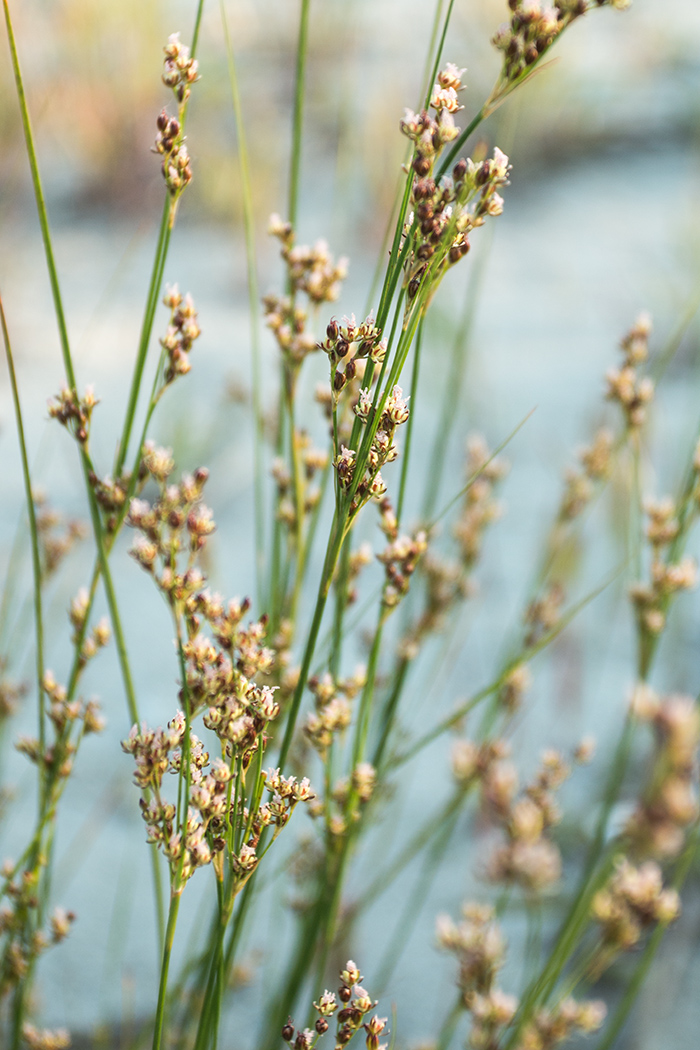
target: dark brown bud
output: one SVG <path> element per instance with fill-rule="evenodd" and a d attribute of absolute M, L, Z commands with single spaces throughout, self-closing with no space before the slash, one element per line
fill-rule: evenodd
<path fill-rule="evenodd" d="M 348 1023 L 355 1028 L 358 1027 L 362 1019 L 362 1012 L 354 1006 L 349 1006 L 339 1011 L 337 1016 L 338 1022 L 342 1025 Z"/>
<path fill-rule="evenodd" d="M 536 62 L 539 56 L 538 50 L 534 44 L 532 44 L 526 48 L 525 55 L 525 60 L 526 64 L 531 65 Z"/>
<path fill-rule="evenodd" d="M 347 363 L 345 370 L 345 377 L 347 382 L 355 378 L 356 371 L 356 364 L 354 358 Z"/>
<path fill-rule="evenodd" d="M 419 274 L 412 278 L 408 285 L 407 293 L 409 299 L 414 298 L 417 293 L 419 289 L 422 274 Z"/>
<path fill-rule="evenodd" d="M 349 344 L 344 338 L 339 338 L 335 348 L 335 351 L 338 358 L 341 359 L 346 356 L 349 350 Z"/>
<path fill-rule="evenodd" d="M 317 1032 L 321 1035 L 325 1034 L 329 1027 L 328 1021 L 324 1017 L 319 1017 L 315 1023 L 315 1028 Z"/>
<path fill-rule="evenodd" d="M 460 182 L 465 178 L 467 170 L 467 161 L 462 157 L 456 164 L 453 169 L 453 177 L 456 182 Z"/>
<path fill-rule="evenodd" d="M 352 1038 L 354 1034 L 354 1030 L 349 1025 L 345 1025 L 337 1031 L 336 1038 L 336 1043 L 341 1046 L 345 1046 Z"/>
<path fill-rule="evenodd" d="M 344 373 L 339 370 L 337 370 L 334 375 L 333 380 L 333 387 L 335 391 L 339 393 L 345 386 L 347 381 Z"/>
<path fill-rule="evenodd" d="M 158 116 L 156 121 L 158 130 L 164 132 L 168 125 L 170 119 L 166 111 L 162 110 Z"/>
<path fill-rule="evenodd" d="M 431 169 L 431 161 L 426 157 L 420 156 L 416 156 L 413 162 L 413 167 L 416 173 L 421 177 L 427 176 Z"/>
<path fill-rule="evenodd" d="M 490 161 L 485 159 L 479 167 L 476 174 L 475 181 L 478 186 L 484 185 L 488 182 L 490 175 Z"/>
<path fill-rule="evenodd" d="M 417 257 L 423 261 L 427 260 L 432 257 L 436 249 L 431 245 L 426 243 L 421 245 L 417 252 Z"/>
<path fill-rule="evenodd" d="M 338 995 L 341 1002 L 347 1003 L 351 999 L 352 993 L 351 989 L 343 984 L 338 990 Z"/>
<path fill-rule="evenodd" d="M 436 189 L 436 185 L 433 179 L 428 178 L 420 180 L 415 183 L 413 188 L 414 198 L 417 201 L 430 199 L 434 194 Z"/>
<path fill-rule="evenodd" d="M 294 1038 L 295 1030 L 291 1017 L 289 1017 L 287 1023 L 283 1027 L 281 1032 L 283 1040 L 286 1042 L 290 1042 Z"/>
<path fill-rule="evenodd" d="M 329 340 L 334 341 L 338 339 L 339 330 L 337 322 L 333 318 L 328 325 L 326 331 L 327 336 Z"/>

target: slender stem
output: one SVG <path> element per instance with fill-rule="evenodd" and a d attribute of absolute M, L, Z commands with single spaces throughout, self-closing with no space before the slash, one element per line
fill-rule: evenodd
<path fill-rule="evenodd" d="M 424 108 L 427 109 L 429 105 L 433 85 L 436 80 L 448 29 L 451 18 L 454 5 L 454 0 L 450 0 L 445 17 L 439 43 L 436 50 L 431 74 L 426 84 L 425 93 Z M 433 37 L 431 41 L 431 51 L 434 41 L 435 31 L 437 27 L 442 0 L 440 1 L 438 5 L 433 33 Z"/>
<path fill-rule="evenodd" d="M 162 1043 L 166 1020 L 167 986 L 170 962 L 181 895 L 181 891 L 176 891 L 171 896 L 163 948 L 158 997 L 152 1046 L 153 1050 L 160 1050 Z"/>
<path fill-rule="evenodd" d="M 64 366 L 69 386 L 75 392 L 76 384 L 65 317 L 50 233 L 47 210 L 38 165 L 32 130 L 10 13 L 8 0 L 3 0 L 4 10 L 16 89 L 19 102 L 28 158 L 44 248 L 55 311 Z"/>
<path fill-rule="evenodd" d="M 279 757 L 279 765 L 283 768 L 290 748 L 307 678 L 311 664 L 335 567 L 345 535 L 345 531 L 336 513 L 332 525 L 328 543 L 325 562 L 319 586 L 316 604 L 299 675 L 299 680 L 292 699 L 287 717 L 284 736 Z"/>
<path fill-rule="evenodd" d="M 220 0 L 220 7 L 227 57 L 229 77 L 237 136 L 244 228 L 250 320 L 253 425 L 254 461 L 254 515 L 257 593 L 259 607 L 263 605 L 263 584 L 265 569 L 265 521 L 263 444 L 264 440 L 261 383 L 261 357 L 259 311 L 259 299 L 252 187 L 246 134 L 236 69 L 235 56 L 230 36 L 224 1 Z"/>
<path fill-rule="evenodd" d="M 402 517 L 408 474 L 408 469 L 412 447 L 412 440 L 417 396 L 424 328 L 424 319 L 422 319 L 418 329 L 412 372 L 410 398 L 410 412 L 406 426 L 406 434 L 396 512 L 397 520 L 401 521 Z"/>
<path fill-rule="evenodd" d="M 169 224 L 170 206 L 170 195 L 166 193 L 161 220 L 155 255 L 148 289 L 144 314 L 124 420 L 114 468 L 115 477 L 121 476 L 128 453 L 128 448 L 134 421 L 138 399 L 155 317 L 172 230 Z"/>
<path fill-rule="evenodd" d="M 441 408 L 437 414 L 437 423 L 431 456 L 422 513 L 422 518 L 427 521 L 434 513 L 446 461 L 447 449 L 458 416 L 457 408 L 461 400 L 470 339 L 476 312 L 476 307 L 483 281 L 491 236 L 478 257 L 471 276 L 464 302 L 464 307 L 457 325 Z"/>
<path fill-rule="evenodd" d="M 22 469 L 29 525 L 32 556 L 36 663 L 38 713 L 38 737 L 42 757 L 45 750 L 45 696 L 43 687 L 44 675 L 44 640 L 41 583 L 42 579 L 38 529 L 25 436 L 22 413 L 11 345 L 2 298 L 0 294 L 0 321 L 2 328 L 4 346 L 12 392 L 18 438 L 22 463 Z M 44 805 L 45 764 L 39 761 L 40 790 L 39 795 L 40 814 Z"/>
<path fill-rule="evenodd" d="M 297 219 L 300 175 L 304 93 L 306 68 L 308 53 L 308 36 L 310 0 L 301 0 L 298 40 L 296 55 L 296 67 L 295 88 L 290 166 L 288 206 L 288 220 L 295 228 Z"/>

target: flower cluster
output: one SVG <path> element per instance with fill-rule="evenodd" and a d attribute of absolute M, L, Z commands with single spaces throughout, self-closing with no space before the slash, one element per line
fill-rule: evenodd
<path fill-rule="evenodd" d="M 0 662 L 0 723 L 5 719 L 12 717 L 16 712 L 20 702 L 27 693 L 28 688 L 25 682 L 17 682 L 4 676 L 4 665 Z"/>
<path fill-rule="evenodd" d="M 22 1037 L 29 1050 L 68 1050 L 71 1044 L 70 1035 L 66 1029 L 39 1029 L 29 1022 L 25 1022 L 22 1027 Z"/>
<path fill-rule="evenodd" d="M 501 707 L 507 712 L 512 713 L 520 707 L 525 693 L 530 689 L 532 682 L 532 675 L 526 663 L 516 663 L 506 674 L 498 694 L 498 700 Z"/>
<path fill-rule="evenodd" d="M 179 104 L 186 102 L 190 93 L 190 85 L 199 79 L 197 61 L 191 57 L 189 48 L 181 43 L 179 32 L 170 36 L 164 50 L 165 57 L 162 78 L 164 85 L 172 89 Z"/>
<path fill-rule="evenodd" d="M 402 131 L 414 144 L 415 149 L 412 161 L 412 169 L 420 179 L 426 179 L 433 171 L 437 160 L 444 147 L 458 136 L 459 130 L 455 125 L 453 114 L 462 108 L 458 100 L 458 93 L 462 88 L 462 74 L 466 71 L 458 69 L 453 63 L 447 63 L 445 70 L 439 72 L 438 79 L 431 93 L 430 106 L 435 112 L 435 117 L 426 109 L 417 114 L 407 108 L 400 125 Z M 419 197 L 414 196 L 414 201 L 421 199 L 419 190 Z"/>
<path fill-rule="evenodd" d="M 565 478 L 565 487 L 559 512 L 559 520 L 563 522 L 570 521 L 579 516 L 593 497 L 596 484 L 607 479 L 610 475 L 612 465 L 613 435 L 607 427 L 602 427 L 597 431 L 590 446 L 583 448 L 578 455 L 580 466 L 568 469 Z"/>
<path fill-rule="evenodd" d="M 361 686 L 361 679 L 334 682 L 330 675 L 326 674 L 321 678 L 315 677 L 309 680 L 308 684 L 315 700 L 315 710 L 308 715 L 304 728 L 304 733 L 318 753 L 324 758 L 334 738 L 348 728 L 351 722 L 352 714 L 351 702 Z"/>
<path fill-rule="evenodd" d="M 502 25 L 492 40 L 496 48 L 503 53 L 503 67 L 494 95 L 501 94 L 520 79 L 522 75 L 532 68 L 568 26 L 592 7 L 611 6 L 620 9 L 627 8 L 632 0 L 595 0 L 591 3 L 586 0 L 556 0 L 552 3 L 547 3 L 542 0 L 508 0 L 508 5 L 512 12 L 510 23 Z"/>
<path fill-rule="evenodd" d="M 362 389 L 355 413 L 365 426 L 369 426 L 372 437 L 362 478 L 358 482 L 355 477 L 357 464 L 355 451 L 341 445 L 340 451 L 334 460 L 334 464 L 340 489 L 346 491 L 353 490 L 353 497 L 350 506 L 350 517 L 354 516 L 371 498 L 381 499 L 387 491 L 381 473 L 381 468 L 398 457 L 399 452 L 394 440 L 396 428 L 407 421 L 409 414 L 408 404 L 401 387 L 395 386 L 385 398 L 380 412 L 373 407 L 369 390 Z"/>
<path fill-rule="evenodd" d="M 190 158 L 180 121 L 176 118 L 170 116 L 164 108 L 156 119 L 157 133 L 153 151 L 163 156 L 161 170 L 172 199 L 177 200 L 185 188 L 191 181 L 193 173 L 190 164 Z"/>
<path fill-rule="evenodd" d="M 420 529 L 413 537 L 405 535 L 400 536 L 390 542 L 384 550 L 378 555 L 378 559 L 384 564 L 386 577 L 382 593 L 382 603 L 387 610 L 394 609 L 408 592 L 411 578 L 421 557 L 427 549 L 427 534 Z"/>
<path fill-rule="evenodd" d="M 638 620 L 642 630 L 656 636 L 663 631 L 666 621 L 666 612 L 671 597 L 679 591 L 693 588 L 697 581 L 697 567 L 693 558 L 686 557 L 674 562 L 674 541 L 678 535 L 680 526 L 674 502 L 668 498 L 657 502 L 648 501 L 645 508 L 648 518 L 646 534 L 651 550 L 650 579 L 648 583 L 638 583 L 633 586 L 630 593 L 636 609 Z"/>
<path fill-rule="evenodd" d="M 632 699 L 632 711 L 635 716 L 652 727 L 656 738 L 656 745 L 652 763 L 653 771 L 646 794 L 640 801 L 628 824 L 626 832 L 636 853 L 643 856 L 651 855 L 665 857 L 677 855 L 683 847 L 686 829 L 698 816 L 698 802 L 696 790 L 698 747 L 700 743 L 700 714 L 696 702 L 690 697 L 675 695 L 659 699 L 647 686 L 639 686 Z"/>
<path fill-rule="evenodd" d="M 86 636 L 87 618 L 90 602 L 87 588 L 81 588 L 71 603 L 70 607 L 69 616 L 73 629 L 72 642 L 76 645 L 80 644 L 80 650 L 79 657 L 83 665 L 109 643 L 110 636 L 110 629 L 108 619 L 103 617 L 93 628 L 90 634 Z"/>
<path fill-rule="evenodd" d="M 188 48 L 179 41 L 179 34 L 172 34 L 164 50 L 165 54 L 164 70 L 162 77 L 164 84 L 172 89 L 178 105 L 178 118 L 171 117 L 164 108 L 156 120 L 157 130 L 154 151 L 163 156 L 161 170 L 174 205 L 192 178 L 190 159 L 183 131 L 183 124 L 186 105 L 190 95 L 190 87 L 198 78 L 198 64 L 190 55 Z"/>
<path fill-rule="evenodd" d="M 198 867 L 211 863 L 213 851 L 223 849 L 223 840 L 215 842 L 207 834 L 213 815 L 222 816 L 227 810 L 227 784 L 231 777 L 231 770 L 222 762 L 212 768 L 212 772 L 206 776 L 202 773 L 209 762 L 209 756 L 196 736 L 190 732 L 187 747 L 191 783 L 190 800 L 183 832 L 177 829 L 176 806 L 162 799 L 162 782 L 166 773 L 178 773 L 182 766 L 182 751 L 186 735 L 186 717 L 180 712 L 168 725 L 167 730 L 133 726 L 127 739 L 122 742 L 122 749 L 133 756 L 136 764 L 135 783 L 153 797 L 141 797 L 140 804 L 143 818 L 147 826 L 148 841 L 158 844 L 169 862 L 176 885 L 182 885 Z"/>
<path fill-rule="evenodd" d="M 282 1037 L 292 1050 L 312 1050 L 318 1041 L 329 1029 L 329 1018 L 336 1016 L 335 1049 L 342 1050 L 360 1029 L 364 1029 L 366 1050 L 386 1050 L 386 1044 L 379 1044 L 379 1037 L 386 1030 L 387 1019 L 376 1016 L 366 1017 L 377 1005 L 360 983 L 364 979 L 354 962 L 350 959 L 340 974 L 340 985 L 336 994 L 327 990 L 312 1005 L 318 1016 L 313 1029 L 296 1030 L 290 1017 L 282 1030 Z"/>
<path fill-rule="evenodd" d="M 166 483 L 173 466 L 169 451 L 148 448 L 143 464 L 162 490 L 160 496 L 152 505 L 144 499 L 132 499 L 126 523 L 140 531 L 130 552 L 143 568 L 152 573 L 162 591 L 167 595 L 171 604 L 181 603 L 202 588 L 203 576 L 194 565 L 194 557 L 205 547 L 207 539 L 216 528 L 212 513 L 201 501 L 203 489 L 208 477 L 206 468 L 199 468 L 191 475 L 185 475 L 179 485 Z M 185 551 L 189 553 L 186 571 L 178 571 L 178 557 Z"/>
<path fill-rule="evenodd" d="M 460 559 L 467 577 L 480 556 L 485 530 L 501 516 L 501 505 L 494 497 L 495 486 L 507 475 L 508 465 L 502 458 L 491 458 L 491 453 L 483 437 L 474 433 L 468 440 L 466 473 L 471 482 L 466 492 L 462 512 L 452 532 L 460 547 Z"/>
<path fill-rule="evenodd" d="M 470 597 L 474 592 L 472 573 L 479 559 L 486 529 L 501 516 L 501 504 L 493 497 L 496 486 L 507 472 L 508 466 L 504 460 L 492 457 L 489 448 L 481 435 L 472 434 L 467 441 L 466 475 L 468 483 L 460 515 L 451 532 L 458 544 L 459 560 L 449 560 L 431 552 L 420 560 L 420 572 L 425 585 L 424 608 L 407 630 L 399 645 L 402 658 L 413 659 L 427 635 L 440 631 L 450 610 L 460 601 Z M 385 528 L 389 537 L 393 539 L 392 532 Z"/>
<path fill-rule="evenodd" d="M 539 1009 L 531 1021 L 524 1028 L 517 1050 L 552 1050 L 577 1034 L 589 1034 L 599 1029 L 603 1023 L 607 1012 L 605 1004 L 600 1000 L 577 1001 L 568 996 L 555 1005 Z"/>
<path fill-rule="evenodd" d="M 320 240 L 313 246 L 295 246 L 293 229 L 290 223 L 283 222 L 278 215 L 272 214 L 268 228 L 270 235 L 277 237 L 282 246 L 281 255 L 286 265 L 289 294 L 284 296 L 273 294 L 266 295 L 263 300 L 267 325 L 273 332 L 284 359 L 290 367 L 297 369 L 307 355 L 317 349 L 318 343 L 306 329 L 307 311 L 299 305 L 296 298 L 298 293 L 303 292 L 313 308 L 338 298 L 341 283 L 347 275 L 347 259 L 341 258 L 336 262 L 330 254 L 326 242 Z"/>
<path fill-rule="evenodd" d="M 400 129 L 415 144 L 411 166 L 416 177 L 411 190 L 412 212 L 404 229 L 404 238 L 410 238 L 410 248 L 405 263 L 408 306 L 424 285 L 431 294 L 447 268 L 457 263 L 470 249 L 469 232 L 484 223 L 486 217 L 502 214 L 503 202 L 498 190 L 507 183 L 510 170 L 507 156 L 496 147 L 492 158 L 478 163 L 462 158 L 454 166 L 450 176 L 437 174 L 436 164 L 445 146 L 459 134 L 452 115 L 461 107 L 458 102 L 462 71 L 450 63 L 439 74 L 431 95 L 430 106 L 435 112 L 434 116 L 426 109 L 417 114 L 407 109 Z"/>
<path fill-rule="evenodd" d="M 662 871 L 656 863 L 650 860 L 637 869 L 623 858 L 618 863 L 615 871 L 604 888 L 595 895 L 592 905 L 592 915 L 600 927 L 601 946 L 600 953 L 595 963 L 595 974 L 601 973 L 619 953 L 631 949 L 639 942 L 645 929 L 656 923 L 670 923 L 680 915 L 680 902 L 677 892 L 672 889 L 664 889 Z"/>
<path fill-rule="evenodd" d="M 201 333 L 197 320 L 197 313 L 190 295 L 181 296 L 176 285 L 168 289 L 163 301 L 164 305 L 170 309 L 171 315 L 165 337 L 160 340 L 161 345 L 167 354 L 168 362 L 164 376 L 165 385 L 169 384 L 179 375 L 186 375 L 191 369 L 189 354 L 194 342 Z"/>
<path fill-rule="evenodd" d="M 36 925 L 39 905 L 38 892 L 39 867 L 19 871 L 9 860 L 3 866 L 0 876 L 2 880 L 0 895 L 8 901 L 0 909 L 0 1002 L 16 986 L 20 983 L 39 956 L 52 946 L 62 942 L 68 935 L 76 917 L 74 913 L 61 908 L 55 908 L 44 930 Z"/>
<path fill-rule="evenodd" d="M 495 850 L 489 865 L 489 874 L 495 881 L 519 885 L 526 893 L 537 894 L 553 886 L 559 879 L 561 872 L 561 856 L 558 848 L 546 834 L 562 818 L 554 793 L 570 774 L 570 769 L 558 752 L 550 750 L 543 754 L 541 767 L 534 781 L 516 798 L 509 802 L 501 790 L 502 784 L 496 781 L 498 790 L 494 793 L 492 785 L 487 782 L 483 786 L 484 799 L 493 806 L 507 836 L 507 842 Z"/>
<path fill-rule="evenodd" d="M 525 640 L 525 647 L 530 648 L 536 646 L 542 638 L 555 628 L 559 621 L 561 610 L 565 597 L 564 591 L 560 583 L 554 582 L 537 598 L 533 599 L 528 606 L 525 613 L 525 622 L 527 629 Z"/>
<path fill-rule="evenodd" d="M 66 779 L 72 771 L 74 757 L 82 735 L 102 731 L 104 724 L 96 700 L 85 701 L 70 697 L 65 688 L 57 682 L 52 672 L 47 670 L 41 685 L 49 703 L 47 714 L 54 727 L 54 739 L 45 743 L 43 751 L 38 738 L 23 736 L 19 737 L 15 744 L 16 749 L 34 762 L 43 766 L 56 781 Z"/>
<path fill-rule="evenodd" d="M 54 573 L 76 544 L 86 536 L 86 528 L 84 523 L 77 519 L 66 519 L 47 503 L 45 493 L 34 489 L 32 493 L 34 502 L 42 568 L 42 578 L 46 579 Z"/>
<path fill-rule="evenodd" d="M 496 147 L 492 158 L 478 164 L 470 159 L 460 159 L 453 167 L 451 176 L 433 177 L 435 164 L 445 145 L 457 135 L 452 115 L 458 87 L 441 88 L 437 84 L 430 104 L 437 110 L 435 119 L 426 110 L 417 115 L 407 110 L 401 129 L 414 143 L 415 149 L 412 167 L 417 176 L 411 191 L 412 212 L 404 229 L 404 237 L 410 237 L 410 250 L 405 264 L 406 272 L 407 298 L 409 306 L 424 285 L 434 288 L 448 267 L 457 263 L 470 250 L 469 232 L 483 224 L 487 216 L 496 216 L 502 213 L 503 201 L 498 190 L 508 183 L 510 168 L 507 156 Z"/>
<path fill-rule="evenodd" d="M 87 447 L 89 436 L 89 430 L 93 409 L 98 403 L 91 386 L 87 386 L 82 399 L 78 396 L 77 392 L 66 387 L 54 398 L 48 401 L 48 413 L 50 418 L 57 419 L 72 435 L 81 446 Z"/>
<path fill-rule="evenodd" d="M 447 916 L 438 917 L 437 936 L 439 946 L 455 955 L 459 962 L 458 986 L 461 992 L 463 1006 L 471 1015 L 472 1023 L 468 1045 L 474 1050 L 498 1050 L 505 1030 L 515 1016 L 518 1006 L 518 999 L 497 986 L 496 977 L 505 960 L 506 944 L 492 908 L 469 903 L 463 907 L 463 920 L 456 924 Z M 600 1027 L 605 1015 L 605 1005 L 596 1001 L 577 1002 L 571 998 L 565 998 L 552 1008 L 541 1008 L 524 1027 L 516 1045 L 518 1050 L 551 1050 L 577 1032 L 590 1032 Z"/>
<path fill-rule="evenodd" d="M 621 342 L 620 346 L 624 356 L 621 368 L 610 370 L 606 376 L 608 386 L 607 398 L 619 404 L 624 416 L 627 427 L 633 431 L 639 429 L 645 421 L 647 406 L 653 398 L 654 386 L 652 379 L 647 376 L 640 376 L 638 367 L 648 359 L 648 342 L 651 329 L 651 319 L 645 314 L 640 316 Z"/>
<path fill-rule="evenodd" d="M 463 919 L 457 924 L 446 915 L 439 916 L 437 922 L 437 939 L 440 947 L 454 954 L 459 962 L 458 984 L 466 1007 L 471 1008 L 477 996 L 489 995 L 492 991 L 495 978 L 505 959 L 506 944 L 493 910 L 489 907 L 470 903 L 464 905 L 462 911 Z M 514 1001 L 511 1017 L 518 1004 Z"/>
<path fill-rule="evenodd" d="M 333 318 L 326 328 L 326 339 L 317 345 L 328 355 L 331 372 L 331 388 L 334 401 L 337 405 L 341 393 L 351 380 L 363 378 L 366 359 L 380 364 L 386 355 L 387 344 L 371 313 L 363 322 L 357 324 L 354 316 L 343 318 L 340 324 Z M 368 390 L 362 390 L 354 411 L 363 418 L 368 418 L 371 408 L 370 394 Z"/>

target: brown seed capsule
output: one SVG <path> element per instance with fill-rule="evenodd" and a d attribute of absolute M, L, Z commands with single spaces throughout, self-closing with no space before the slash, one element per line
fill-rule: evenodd
<path fill-rule="evenodd" d="M 413 189 L 414 197 L 415 201 L 427 200 L 435 194 L 436 186 L 434 180 L 427 177 L 416 182 Z"/>
<path fill-rule="evenodd" d="M 456 164 L 453 169 L 453 177 L 456 183 L 463 180 L 467 171 L 467 164 L 465 159 L 461 158 Z"/>
<path fill-rule="evenodd" d="M 287 1023 L 283 1027 L 281 1032 L 283 1040 L 286 1042 L 290 1042 L 294 1038 L 295 1030 L 291 1017 L 289 1017 Z"/>
<path fill-rule="evenodd" d="M 431 169 L 431 162 L 427 157 L 417 156 L 413 162 L 413 167 L 416 173 L 421 177 L 427 176 Z"/>
<path fill-rule="evenodd" d="M 328 1021 L 324 1017 L 319 1017 L 315 1023 L 315 1028 L 317 1032 L 321 1035 L 325 1034 L 329 1027 Z"/>
<path fill-rule="evenodd" d="M 490 160 L 485 160 L 478 168 L 475 179 L 477 185 L 481 186 L 488 182 L 490 175 Z"/>
<path fill-rule="evenodd" d="M 350 988 L 344 985 L 339 988 L 338 993 L 339 998 L 342 1002 L 347 1003 L 351 999 L 352 993 Z"/>

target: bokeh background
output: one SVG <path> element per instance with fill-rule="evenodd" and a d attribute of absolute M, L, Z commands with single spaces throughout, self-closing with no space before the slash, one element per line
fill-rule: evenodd
<path fill-rule="evenodd" d="M 674 492 L 699 423 L 698 324 L 689 318 L 700 287 L 700 52 L 700 7 L 689 0 L 637 0 L 628 12 L 596 11 L 574 26 L 556 48 L 556 60 L 482 128 L 484 140 L 507 151 L 514 167 L 503 216 L 475 238 L 473 252 L 442 288 L 428 332 L 428 361 L 416 414 L 414 511 L 419 504 L 443 394 L 446 364 L 474 274 L 481 275 L 465 383 L 443 494 L 447 499 L 461 477 L 464 437 L 476 428 L 498 444 L 533 407 L 537 409 L 507 451 L 513 469 L 504 487 L 505 517 L 488 538 L 479 596 L 459 626 L 460 646 L 435 695 L 430 659 L 411 686 L 411 718 L 416 726 L 488 681 L 516 627 L 548 522 L 557 509 L 561 475 L 602 414 L 603 374 L 615 362 L 616 342 L 643 308 L 655 317 L 654 345 L 660 349 L 683 322 L 684 336 L 659 392 L 644 469 L 650 496 Z M 194 0 L 22 0 L 13 10 L 80 383 L 92 382 L 101 401 L 94 430 L 94 457 L 108 469 L 123 412 L 162 201 L 159 161 L 151 152 L 156 114 L 169 99 L 160 81 L 161 47 L 173 30 L 190 38 Z M 172 446 L 182 470 L 205 462 L 212 472 L 208 495 L 219 525 L 211 563 L 212 581 L 225 595 L 253 593 L 250 348 L 238 159 L 219 6 L 212 0 L 205 12 L 199 51 L 202 79 L 193 93 L 187 133 L 196 175 L 183 200 L 165 276 L 195 297 L 203 333 L 193 353 L 193 372 L 165 401 L 154 424 L 158 440 Z M 406 145 L 397 127 L 405 106 L 417 108 L 433 7 L 417 0 L 315 0 L 312 9 L 299 234 L 301 242 L 323 237 L 352 263 L 336 313 L 363 313 Z M 128 729 L 115 657 L 107 652 L 91 668 L 85 690 L 98 692 L 110 723 L 105 734 L 84 744 L 60 819 L 55 897 L 80 915 L 70 941 L 42 960 L 38 1004 L 45 1021 L 87 1033 L 100 1023 L 135 1024 L 154 1002 L 156 966 L 146 847 L 128 764 L 117 743 Z M 0 286 L 12 336 L 36 479 L 65 516 L 87 517 L 73 446 L 47 417 L 46 401 L 62 384 L 60 355 L 7 51 L 0 74 Z M 615 742 L 633 675 L 631 625 L 622 580 L 611 586 L 535 667 L 532 699 L 513 740 L 526 777 L 544 746 L 567 746 L 586 731 L 599 736 L 598 758 L 565 791 L 572 827 L 587 811 Z M 279 287 L 282 269 L 265 233 L 268 214 L 285 208 L 298 5 L 290 0 L 227 0 L 226 8 L 236 54 L 253 170 L 261 291 Z M 399 1039 L 415 1043 L 434 1034 L 451 1000 L 452 964 L 433 951 L 435 913 L 457 911 L 461 898 L 489 896 L 479 879 L 480 842 L 465 823 L 431 887 L 404 959 L 383 1000 L 399 1006 Z M 672 933 L 620 1046 L 642 1050 L 691 1045 L 700 1020 L 700 900 L 691 879 L 683 920 Z M 122 544 L 113 556 L 143 715 L 155 724 L 169 718 L 175 704 L 176 669 L 166 612 Z M 0 511 L 0 568 L 18 573 L 17 601 L 2 623 L 2 654 L 16 674 L 31 677 L 31 622 L 22 603 L 28 579 L 28 551 L 11 547 L 22 515 L 22 489 L 9 389 L 0 375 L 0 442 L 3 466 Z M 489 39 L 507 13 L 503 0 L 457 0 L 444 57 L 466 67 L 465 118 L 486 97 L 500 65 Z M 655 674 L 658 688 L 698 693 L 700 607 L 693 594 L 680 599 Z M 269 925 L 290 933 L 284 900 L 279 899 L 250 937 L 246 958 L 255 979 L 237 995 L 236 1045 L 253 1045 L 264 985 L 274 981 L 279 961 L 263 953 Z M 449 790 L 447 746 L 441 741 L 408 776 L 390 822 L 397 843 Z M 584 594 L 620 562 L 622 551 L 614 499 L 590 520 L 571 577 L 572 598 Z M 74 553 L 51 588 L 48 663 L 61 678 L 68 664 L 66 607 L 92 563 L 88 542 Z M 352 948 L 368 977 L 419 874 L 411 868 L 354 933 Z M 17 855 L 33 812 L 32 776 L 7 739 L 0 760 L 17 798 L 0 827 L 1 855 Z M 197 911 L 195 878 L 181 935 L 195 934 L 206 912 Z M 307 395 L 325 374 L 325 360 L 309 366 Z M 33 712 L 24 709 L 11 733 L 32 729 Z M 274 349 L 265 342 L 266 375 L 274 375 Z M 508 930 L 514 946 L 522 933 L 515 918 Z M 392 855 L 387 836 L 377 856 Z"/>

